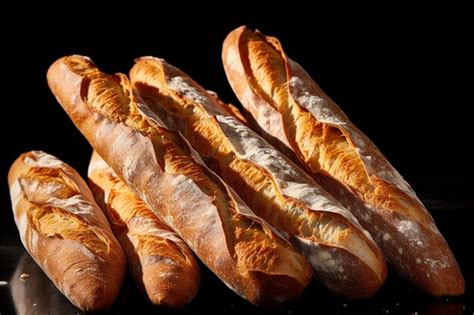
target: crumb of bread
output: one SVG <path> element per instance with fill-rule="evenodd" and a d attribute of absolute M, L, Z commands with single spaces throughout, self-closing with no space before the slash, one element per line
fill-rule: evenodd
<path fill-rule="evenodd" d="M 20 276 L 20 280 L 25 281 L 29 278 L 29 274 L 27 273 L 21 273 Z"/>

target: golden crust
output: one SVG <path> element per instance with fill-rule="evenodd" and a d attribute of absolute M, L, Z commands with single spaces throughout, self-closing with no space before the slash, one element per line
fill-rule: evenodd
<path fill-rule="evenodd" d="M 112 229 L 123 247 L 128 260 L 131 273 L 137 285 L 155 305 L 173 309 L 179 308 L 190 302 L 197 292 L 200 281 L 200 273 L 198 264 L 188 246 L 167 226 L 120 180 L 109 166 L 94 152 L 90 162 L 88 175 L 92 190 L 98 203 L 104 210 L 111 224 Z"/>
<path fill-rule="evenodd" d="M 72 120 L 98 153 L 124 182 L 156 213 L 183 238 L 204 263 L 229 286 L 239 294 L 253 303 L 264 305 L 275 305 L 298 296 L 309 281 L 311 272 L 307 262 L 261 220 L 253 216 L 249 210 L 223 182 L 199 162 L 199 157 L 194 154 L 180 135 L 165 128 L 156 116 L 130 93 L 129 85 L 124 75 L 104 75 L 93 64 L 87 65 L 91 69 L 78 71 L 73 64 L 80 64 L 76 60 L 85 57 L 72 56 L 62 58 L 55 62 L 48 71 L 48 82 L 51 89 Z M 275 285 L 270 289 L 266 282 L 271 282 Z M 98 90 L 91 92 L 91 86 Z M 275 292 L 281 298 L 275 299 Z M 120 96 L 128 94 L 128 99 Z"/>
<path fill-rule="evenodd" d="M 180 131 L 214 171 L 218 173 L 227 183 L 233 187 L 256 214 L 262 217 L 275 227 L 300 239 L 300 243 L 312 250 L 300 248 L 309 257 L 316 255 L 324 255 L 319 252 L 320 245 L 337 252 L 341 266 L 336 266 L 330 270 L 323 270 L 319 262 L 314 262 L 318 278 L 334 291 L 351 298 L 361 298 L 370 296 L 378 289 L 385 279 L 386 268 L 380 251 L 372 240 L 363 234 L 361 229 L 344 216 L 321 208 L 311 208 L 300 200 L 285 195 L 268 169 L 260 164 L 239 156 L 238 150 L 234 146 L 230 135 L 223 131 L 221 121 L 230 115 L 220 108 L 220 104 L 214 95 L 208 95 L 204 89 L 182 72 L 158 58 L 145 57 L 137 60 L 130 73 L 133 86 L 150 108 L 170 127 Z M 317 186 L 311 179 L 304 180 L 304 172 L 283 161 L 280 170 L 273 171 L 297 173 L 300 181 L 311 186 Z M 247 129 L 242 131 L 248 135 L 247 141 L 265 141 Z M 321 190 L 318 197 L 323 199 L 327 198 L 327 202 L 337 204 L 331 197 Z M 352 269 L 352 272 L 340 272 L 336 278 L 332 273 L 339 268 L 343 269 Z M 339 206 L 340 211 L 350 215 L 346 210 Z M 265 143 L 267 150 L 273 150 L 271 146 Z M 238 129 L 241 124 L 234 120 Z M 352 264 L 352 267 L 342 266 L 344 264 Z M 282 155 L 274 150 L 276 156 Z"/>
<path fill-rule="evenodd" d="M 368 138 L 352 124 L 336 104 L 326 95 L 300 66 L 286 56 L 277 39 L 240 27 L 229 34 L 224 43 L 223 60 L 226 73 L 232 88 L 245 107 L 265 131 L 272 136 L 269 140 L 281 147 L 292 150 L 300 161 L 321 185 L 347 206 L 375 238 L 392 266 L 403 276 L 433 295 L 458 295 L 464 293 L 464 281 L 458 266 L 448 246 L 436 228 L 431 217 L 410 187 Z"/>
<path fill-rule="evenodd" d="M 72 303 L 83 310 L 101 310 L 111 305 L 118 294 L 125 272 L 125 259 L 122 249 L 115 238 L 105 217 L 94 201 L 89 189 L 77 172 L 54 157 L 43 152 L 33 151 L 21 155 L 12 165 L 8 177 L 15 220 L 19 230 L 21 239 L 26 249 L 46 274 Z"/>

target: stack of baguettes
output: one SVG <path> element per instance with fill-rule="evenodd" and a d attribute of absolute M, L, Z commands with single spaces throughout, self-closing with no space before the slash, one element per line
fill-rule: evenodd
<path fill-rule="evenodd" d="M 371 297 L 384 282 L 386 275 L 385 259 L 402 276 L 432 295 L 458 295 L 464 292 L 463 277 L 452 254 L 429 214 L 410 187 L 377 149 L 318 87 L 300 66 L 287 57 L 276 39 L 241 27 L 229 34 L 224 43 L 223 62 L 230 84 L 250 115 L 244 116 L 235 108 L 220 101 L 214 93 L 205 90 L 183 72 L 157 57 L 138 58 L 130 73 L 130 80 L 123 74 L 108 75 L 100 71 L 89 58 L 75 55 L 58 59 L 48 70 L 48 84 L 61 105 L 94 149 L 88 172 L 90 188 L 70 166 L 43 152 L 34 151 L 20 155 L 9 172 L 9 182 L 15 219 L 26 249 L 54 283 L 73 304 L 84 310 L 97 310 L 107 308 L 118 295 L 127 262 L 132 276 L 138 287 L 154 304 L 169 308 L 178 308 L 188 303 L 197 292 L 200 279 L 199 267 L 192 252 L 233 291 L 254 304 L 271 307 L 298 297 L 313 277 L 338 295 L 353 299 Z"/>

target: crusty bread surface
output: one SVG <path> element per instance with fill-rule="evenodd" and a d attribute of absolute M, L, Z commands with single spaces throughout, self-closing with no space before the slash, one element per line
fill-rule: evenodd
<path fill-rule="evenodd" d="M 283 151 L 291 150 L 312 176 L 329 192 L 351 210 L 380 246 L 390 265 L 402 276 L 432 295 L 458 295 L 464 293 L 464 280 L 456 260 L 429 213 L 408 184 L 367 137 L 353 124 L 336 104 L 322 91 L 301 66 L 286 56 L 278 40 L 250 30 L 245 27 L 241 27 L 228 34 L 223 46 L 223 61 L 226 74 L 231 85 L 238 98 L 268 136 L 268 140 Z"/>
<path fill-rule="evenodd" d="M 295 245 L 309 260 L 315 271 L 315 278 L 321 281 L 334 292 L 349 298 L 366 298 L 374 294 L 384 281 L 386 274 L 385 262 L 378 247 L 369 235 L 362 228 L 350 212 L 342 207 L 335 199 L 322 189 L 302 170 L 292 163 L 262 138 L 226 111 L 226 107 L 214 94 L 210 94 L 183 72 L 161 59 L 150 57 L 144 57 L 137 60 L 129 74 L 134 88 L 150 109 L 171 128 L 181 132 L 209 166 L 235 190 L 251 208 L 257 214 L 284 233 L 288 234 Z"/>
<path fill-rule="evenodd" d="M 23 245 L 31 256 L 58 288 L 74 305 L 83 310 L 103 310 L 113 303 L 119 292 L 123 279 L 126 265 L 123 250 L 114 236 L 107 220 L 102 211 L 95 202 L 92 194 L 86 183 L 74 169 L 53 156 L 40 151 L 32 151 L 23 154 L 14 162 L 9 171 L 8 178 L 14 216 Z"/>
<path fill-rule="evenodd" d="M 90 186 L 96 200 L 106 214 L 113 231 L 124 250 L 132 276 L 136 284 L 152 303 L 163 308 L 177 309 L 189 303 L 196 294 L 200 284 L 200 272 L 198 264 L 192 252 L 183 240 L 157 217 L 142 200 L 125 185 L 98 154 L 94 151 L 89 165 L 88 174 Z"/>
<path fill-rule="evenodd" d="M 304 257 L 299 254 L 263 220 L 255 216 L 233 191 L 202 163 L 199 157 L 179 134 L 168 129 L 143 103 L 133 92 L 126 76 L 121 74 L 108 75 L 100 71 L 89 58 L 78 56 L 68 56 L 57 60 L 48 70 L 48 82 L 51 90 L 74 123 L 97 152 L 123 181 L 171 228 L 180 235 L 203 262 L 225 283 L 238 294 L 255 304 L 267 306 L 278 305 L 299 296 L 311 278 L 311 269 Z"/>

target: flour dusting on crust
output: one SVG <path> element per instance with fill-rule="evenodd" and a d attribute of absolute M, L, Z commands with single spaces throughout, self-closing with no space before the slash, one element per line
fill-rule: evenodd
<path fill-rule="evenodd" d="M 239 158 L 251 161 L 267 170 L 272 176 L 283 195 L 294 198 L 303 202 L 310 208 L 315 211 L 324 211 L 333 212 L 342 215 L 358 227 L 360 226 L 357 220 L 349 211 L 345 209 L 326 192 L 321 188 L 306 174 L 286 159 L 283 155 L 250 129 L 239 122 L 234 118 L 230 116 L 216 116 L 217 121 Z"/>
<path fill-rule="evenodd" d="M 199 89 L 195 87 L 196 83 L 189 77 L 184 74 L 172 76 L 167 69 L 168 68 L 174 72 L 181 73 L 181 71 L 173 66 L 169 64 L 162 61 L 165 69 L 165 73 L 166 81 L 168 88 L 180 94 L 184 97 L 192 101 L 201 105 L 206 111 L 211 113 L 214 115 L 219 115 L 225 114 L 221 108 L 212 97 L 209 97 L 208 93 L 203 89 Z"/>
<path fill-rule="evenodd" d="M 307 73 L 298 64 L 290 59 L 288 60 L 290 69 L 293 73 L 288 82 L 288 87 L 291 95 L 298 104 L 309 111 L 318 121 L 335 126 L 348 135 L 355 146 L 358 154 L 369 176 L 374 176 L 393 185 L 409 196 L 416 200 L 421 204 L 416 195 L 409 185 L 392 165 L 386 159 L 374 144 L 355 126 L 348 119 L 338 107 L 336 110 L 329 100 L 312 94 L 311 91 L 315 89 L 316 85 Z"/>
<path fill-rule="evenodd" d="M 344 117 L 333 111 L 327 101 L 322 98 L 318 96 L 312 95 L 305 87 L 303 80 L 298 77 L 294 76 L 289 79 L 289 85 L 296 94 L 295 97 L 299 105 L 303 106 L 305 108 L 310 112 L 311 112 L 316 119 L 321 122 L 339 125 L 344 125 L 345 121 Z"/>
<path fill-rule="evenodd" d="M 318 244 L 299 237 L 295 237 L 298 241 L 297 247 L 304 253 L 313 268 L 314 268 L 316 277 L 320 277 L 324 276 L 324 282 L 329 288 L 344 285 L 344 282 L 348 280 L 350 284 L 354 280 L 349 279 L 345 271 L 351 269 L 351 264 L 348 260 L 343 258 L 337 251 L 339 249 L 322 246 Z"/>
<path fill-rule="evenodd" d="M 65 164 L 61 161 L 55 157 L 42 151 L 31 151 L 30 154 L 25 157 L 23 161 L 26 165 L 33 167 L 38 167 L 59 168 L 64 168 Z"/>
<path fill-rule="evenodd" d="M 282 240 L 287 241 L 280 233 L 261 218 L 255 215 L 249 207 L 245 204 L 234 190 L 224 182 L 214 173 L 216 179 L 220 180 L 230 197 L 235 201 L 236 205 L 235 210 L 240 214 L 261 224 L 265 231 L 271 231 L 271 233 L 278 235 Z M 153 121 L 162 128 L 166 129 L 172 132 L 176 132 L 169 129 L 166 126 L 160 119 L 148 106 L 141 102 L 137 102 L 137 108 L 139 109 L 140 113 Z M 204 167 L 212 174 L 213 170 L 208 169 L 198 152 L 194 149 L 187 139 L 179 132 L 177 132 L 187 147 L 192 157 L 196 163 Z M 203 193 L 197 184 L 195 184 L 192 180 L 185 177 L 187 180 L 181 183 L 188 182 L 187 186 L 196 193 Z M 146 197 L 142 196 L 142 199 L 146 202 Z M 131 169 L 126 166 L 125 169 Z M 131 165 L 134 163 L 126 163 Z M 185 175 L 177 175 L 181 177 Z M 176 180 L 175 176 L 172 180 Z M 137 168 L 132 168 L 134 170 Z"/>
<path fill-rule="evenodd" d="M 47 204 L 56 207 L 60 208 L 74 214 L 82 217 L 86 216 L 91 215 L 95 212 L 99 212 L 98 206 L 84 199 L 83 195 L 76 195 L 69 198 L 65 199 L 52 198 L 48 199 Z"/>

